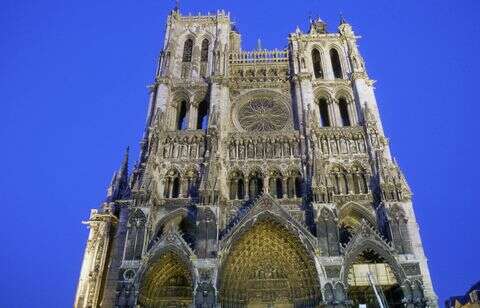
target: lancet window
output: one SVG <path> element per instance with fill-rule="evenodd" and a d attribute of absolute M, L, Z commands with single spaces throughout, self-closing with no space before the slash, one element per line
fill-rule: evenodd
<path fill-rule="evenodd" d="M 204 39 L 202 42 L 201 51 L 201 62 L 208 62 L 209 43 L 208 39 Z"/>
<path fill-rule="evenodd" d="M 142 255 L 143 248 L 144 242 L 145 226 L 146 220 L 145 216 L 142 211 L 138 210 L 131 215 L 128 221 L 128 228 L 127 232 L 124 259 L 127 260 L 140 260 Z"/>
<path fill-rule="evenodd" d="M 197 129 L 203 129 L 203 130 L 207 129 L 208 125 L 209 108 L 209 104 L 208 101 L 204 100 L 199 104 L 198 108 L 197 121 Z"/>
<path fill-rule="evenodd" d="M 207 75 L 208 67 L 209 47 L 209 41 L 206 39 L 205 38 L 202 42 L 201 51 L 201 57 L 200 70 L 200 74 L 202 77 L 206 77 Z"/>
<path fill-rule="evenodd" d="M 312 59 L 314 74 L 315 78 L 319 79 L 324 77 L 323 72 L 321 58 L 320 51 L 319 53 L 318 49 L 313 49 L 312 52 Z"/>
<path fill-rule="evenodd" d="M 351 121 L 348 108 L 348 104 L 346 99 L 342 97 L 342 98 L 339 99 L 338 104 L 341 120 L 342 122 L 342 126 L 346 127 L 347 126 L 351 126 Z"/>
<path fill-rule="evenodd" d="M 322 127 L 328 127 L 331 125 L 330 120 L 328 104 L 327 99 L 323 98 L 322 97 L 319 101 L 319 108 L 321 124 Z"/>
<path fill-rule="evenodd" d="M 185 130 L 188 128 L 187 109 L 187 102 L 185 101 L 181 101 L 178 106 L 177 109 L 178 109 L 177 114 L 177 130 Z"/>
<path fill-rule="evenodd" d="M 330 57 L 333 71 L 335 79 L 342 79 L 343 77 L 342 69 L 339 55 L 337 50 L 333 48 L 330 51 Z"/>
<path fill-rule="evenodd" d="M 191 39 L 187 39 L 184 44 L 182 62 L 187 63 L 192 62 L 193 44 L 193 40 Z"/>

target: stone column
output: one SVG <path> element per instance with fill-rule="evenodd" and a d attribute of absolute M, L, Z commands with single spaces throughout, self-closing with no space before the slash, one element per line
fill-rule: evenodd
<path fill-rule="evenodd" d="M 337 101 L 334 99 L 329 99 L 328 102 L 328 109 L 330 121 L 330 126 L 335 127 L 342 126 L 340 125 L 339 125 L 337 113 Z"/>
<path fill-rule="evenodd" d="M 83 223 L 89 226 L 90 230 L 89 236 L 82 264 L 79 282 L 76 295 L 74 307 L 77 308 L 96 307 L 100 305 L 101 298 L 100 297 L 102 285 L 107 269 L 106 257 L 108 252 L 112 234 L 111 226 L 117 223 L 117 218 L 110 214 L 101 214 L 96 210 L 92 210 L 89 221 Z"/>

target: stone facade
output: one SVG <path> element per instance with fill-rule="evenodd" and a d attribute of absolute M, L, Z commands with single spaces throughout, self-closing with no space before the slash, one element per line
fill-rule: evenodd
<path fill-rule="evenodd" d="M 412 206 L 411 191 L 398 165 L 392 158 L 382 126 L 373 87 L 374 82 L 369 78 L 351 26 L 343 19 L 335 33 L 327 32 L 327 25 L 319 19 L 310 21 L 310 30 L 304 33 L 298 29 L 289 35 L 287 49 L 242 51 L 240 35 L 225 12 L 202 16 L 184 16 L 175 8 L 168 17 L 165 40 L 154 82 L 150 87 L 149 109 L 139 162 L 129 176 L 127 154 L 119 171 L 115 173 L 107 198 L 99 210 L 93 210 L 87 224 L 90 230 L 74 307 L 300 307 L 377 305 L 372 283 L 383 301 L 390 306 L 421 307 L 438 307 Z"/>

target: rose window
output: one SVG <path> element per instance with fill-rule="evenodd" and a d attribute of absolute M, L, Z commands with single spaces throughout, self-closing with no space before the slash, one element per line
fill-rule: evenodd
<path fill-rule="evenodd" d="M 247 103 L 240 107 L 238 113 L 238 119 L 242 128 L 248 131 L 277 131 L 283 129 L 287 124 L 289 120 L 289 110 L 284 104 L 270 100 L 265 99 L 263 100 L 254 100 Z"/>

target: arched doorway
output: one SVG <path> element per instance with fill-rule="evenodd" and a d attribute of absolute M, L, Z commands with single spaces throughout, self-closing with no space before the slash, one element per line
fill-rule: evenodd
<path fill-rule="evenodd" d="M 384 257 L 372 249 L 366 249 L 356 257 L 354 261 L 347 270 L 348 298 L 351 300 L 354 307 L 359 307 L 359 305 L 366 305 L 367 308 L 380 308 L 379 299 L 384 306 L 392 308 L 396 307 L 400 308 L 404 306 L 402 302 L 404 296 L 398 280 L 398 275 L 395 274 L 394 270 Z M 376 290 L 375 294 L 374 286 Z"/>
<path fill-rule="evenodd" d="M 270 217 L 265 217 L 254 223 L 233 245 L 222 266 L 219 284 L 221 307 L 316 307 L 321 301 L 320 285 L 314 262 L 300 240 L 276 220 Z"/>
<path fill-rule="evenodd" d="M 175 307 L 189 307 L 193 301 L 193 279 L 189 268 L 185 261 L 175 251 L 165 251 L 158 259 L 146 272 L 141 282 L 139 293 L 139 303 L 142 308 Z"/>

